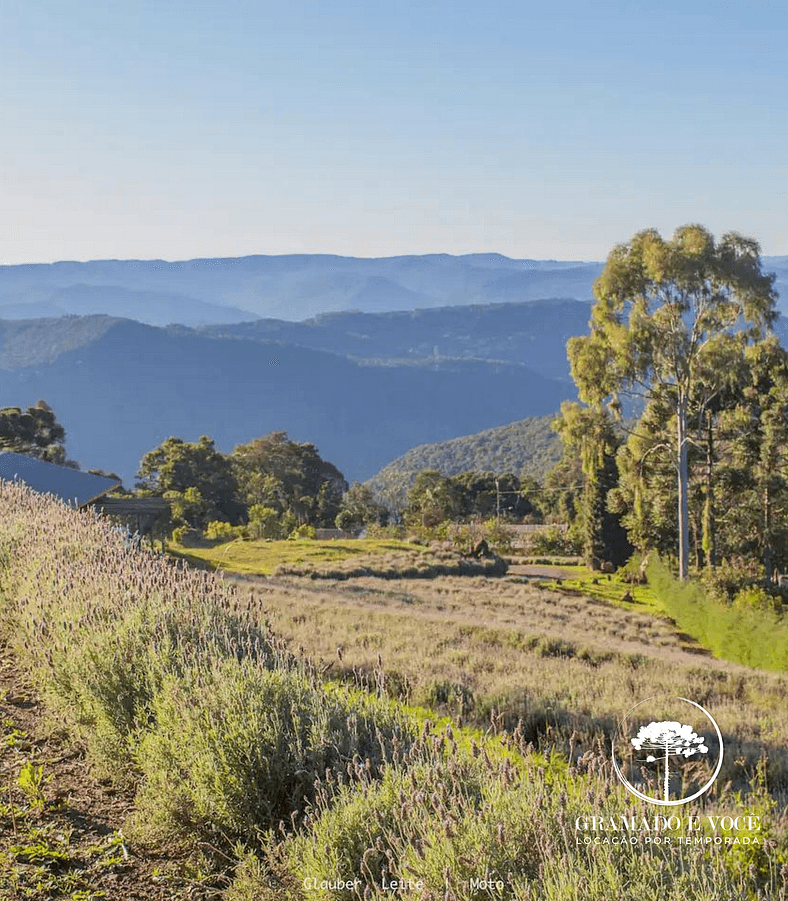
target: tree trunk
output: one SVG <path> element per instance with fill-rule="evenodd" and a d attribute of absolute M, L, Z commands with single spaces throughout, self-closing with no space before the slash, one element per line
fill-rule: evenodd
<path fill-rule="evenodd" d="M 679 579 L 685 581 L 688 576 L 689 544 L 688 478 L 687 414 L 687 402 L 685 398 L 680 398 L 677 413 L 677 452 L 678 474 L 678 521 L 679 543 Z"/>
<path fill-rule="evenodd" d="M 763 557 L 765 572 L 765 581 L 767 588 L 772 586 L 772 510 L 770 486 L 769 486 L 768 477 L 764 487 L 763 510 Z"/>
<path fill-rule="evenodd" d="M 713 569 L 716 565 L 716 532 L 714 486 L 713 477 L 713 438 L 712 415 L 709 410 L 707 422 L 706 491 L 704 518 L 704 549 L 706 558 L 705 562 L 708 568 Z"/>

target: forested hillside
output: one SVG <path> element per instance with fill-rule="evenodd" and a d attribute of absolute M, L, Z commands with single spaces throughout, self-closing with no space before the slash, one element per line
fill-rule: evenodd
<path fill-rule="evenodd" d="M 549 416 L 531 417 L 502 426 L 448 441 L 414 447 L 387 465 L 367 482 L 373 493 L 393 509 L 402 509 L 418 473 L 425 470 L 435 470 L 447 476 L 473 471 L 478 472 L 524 474 L 541 481 L 560 456 L 560 441 L 551 424 L 555 417 Z"/>
<path fill-rule="evenodd" d="M 444 440 L 508 422 L 523 415 L 548 415 L 574 392 L 569 382 L 550 378 L 522 364 L 469 359 L 441 359 L 415 366 L 387 360 L 364 364 L 333 353 L 282 343 L 213 338 L 185 329 L 160 329 L 124 320 L 89 318 L 0 324 L 3 367 L 1 406 L 27 407 L 43 398 L 56 410 L 68 433 L 68 454 L 83 465 L 115 472 L 131 485 L 142 455 L 170 435 L 192 440 L 209 434 L 223 452 L 270 431 L 283 430 L 295 440 L 311 442 L 352 481 L 367 479 L 394 457 L 421 443 Z"/>
<path fill-rule="evenodd" d="M 271 340 L 328 351 L 356 359 L 389 360 L 417 365 L 447 358 L 471 358 L 522 363 L 550 378 L 566 379 L 568 375 L 565 347 L 568 338 L 586 330 L 591 305 L 581 301 L 552 299 L 518 303 L 475 305 L 371 314 L 356 311 L 321 315 L 301 323 L 269 319 L 235 325 L 208 327 L 201 330 L 201 334 L 267 341 Z"/>

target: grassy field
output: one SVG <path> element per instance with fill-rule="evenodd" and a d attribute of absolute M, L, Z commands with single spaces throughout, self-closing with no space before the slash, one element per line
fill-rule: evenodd
<path fill-rule="evenodd" d="M 397 552 L 419 552 L 425 549 L 404 541 L 368 539 L 323 541 L 305 539 L 283 540 L 236 540 L 204 548 L 184 547 L 170 542 L 168 549 L 173 555 L 223 571 L 248 574 L 271 575 L 277 567 L 297 564 L 314 566 L 329 565 L 362 557 L 374 557 Z"/>
<path fill-rule="evenodd" d="M 173 565 L 173 560 L 123 547 L 107 524 L 0 482 L 0 630 L 12 668 L 31 682 L 68 745 L 126 800 L 121 819 L 106 818 L 109 842 L 81 841 L 88 815 L 78 795 L 59 785 L 58 759 L 46 761 L 27 724 L 3 721 L 10 740 L 25 747 L 26 760 L 12 756 L 7 789 L 0 790 L 0 897 L 84 901 L 186 897 L 230 901 L 388 901 L 397 896 L 414 901 L 615 901 L 654 896 L 664 901 L 784 901 L 788 896 L 788 824 L 784 806 L 788 781 L 788 677 L 716 660 L 662 617 L 562 585 L 548 591 L 522 575 L 407 578 L 217 575 Z M 723 849 L 642 842 L 635 848 L 590 843 L 578 824 L 592 817 L 653 817 L 655 811 L 626 793 L 613 772 L 607 744 L 615 722 L 632 703 L 660 691 L 681 692 L 707 706 L 725 733 L 725 767 L 697 813 L 757 818 L 760 827 L 735 827 L 748 842 Z M 149 868 L 151 891 L 126 881 L 123 895 L 109 886 L 146 851 L 178 847 L 183 865 L 161 892 L 157 869 Z M 605 579 L 604 591 L 618 592 L 623 585 Z"/>
<path fill-rule="evenodd" d="M 556 567 L 562 573 L 560 585 L 556 585 L 555 580 L 544 580 L 540 583 L 542 587 L 559 589 L 564 594 L 576 593 L 584 597 L 603 600 L 626 609 L 641 609 L 657 613 L 665 613 L 664 609 L 651 586 L 647 584 L 631 584 L 625 580 L 624 573 L 608 574 L 593 571 L 583 564 L 560 562 Z M 515 565 L 513 573 L 518 569 Z"/>
<path fill-rule="evenodd" d="M 300 570 L 304 575 L 312 571 L 322 575 L 336 567 L 348 568 L 366 564 L 373 568 L 379 568 L 389 560 L 394 568 L 422 557 L 425 561 L 435 552 L 433 548 L 411 542 L 391 539 L 368 539 L 319 541 L 307 539 L 265 540 L 237 539 L 233 541 L 202 547 L 188 547 L 171 542 L 167 545 L 169 553 L 194 565 L 234 574 L 269 576 L 280 570 Z M 552 569 L 561 576 L 560 589 L 564 594 L 578 593 L 584 596 L 621 604 L 631 609 L 642 608 L 661 612 L 661 606 L 649 585 L 631 585 L 623 581 L 620 575 L 613 576 L 592 571 L 572 558 L 565 559 L 544 560 L 545 568 Z M 532 560 L 528 558 L 511 558 L 513 575 Z M 557 587 L 554 578 L 541 580 L 542 588 Z M 627 592 L 633 597 L 631 601 L 622 601 Z"/>

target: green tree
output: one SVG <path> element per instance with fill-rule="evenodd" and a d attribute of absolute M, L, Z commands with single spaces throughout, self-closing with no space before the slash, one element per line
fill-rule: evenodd
<path fill-rule="evenodd" d="M 773 335 L 749 347 L 745 353 L 746 375 L 738 403 L 723 413 L 721 427 L 729 445 L 727 465 L 724 471 L 728 513 L 738 545 L 734 550 L 741 553 L 756 547 L 763 564 L 767 583 L 775 565 L 785 566 L 788 562 L 788 529 L 784 518 L 788 508 L 788 354 Z"/>
<path fill-rule="evenodd" d="M 29 406 L 24 413 L 20 407 L 11 407 L 0 410 L 0 449 L 31 455 L 48 462 L 78 468 L 78 464 L 67 458 L 65 449 L 66 433 L 64 428 L 57 420 L 52 408 L 43 400 L 39 400 L 35 406 Z"/>
<path fill-rule="evenodd" d="M 353 483 L 343 497 L 341 511 L 336 515 L 335 522 L 337 528 L 353 530 L 360 529 L 369 524 L 385 525 L 388 515 L 386 509 L 379 503 L 375 499 L 370 488 L 366 485 L 358 483 Z"/>
<path fill-rule="evenodd" d="M 523 483 L 533 491 L 535 483 L 531 479 L 523 482 L 513 473 L 496 474 L 491 472 L 469 471 L 448 477 L 457 499 L 458 506 L 456 517 L 463 520 L 498 518 L 519 519 L 537 512 L 535 506 L 523 489 Z"/>
<path fill-rule="evenodd" d="M 291 514 L 282 515 L 273 508 L 260 505 L 253 505 L 249 508 L 247 533 L 253 538 L 278 539 L 285 539 L 296 524 Z"/>
<path fill-rule="evenodd" d="M 723 333 L 710 342 L 704 355 L 699 359 L 689 405 L 687 449 L 689 537 L 697 565 L 713 568 L 719 555 L 717 495 L 721 466 L 725 467 L 721 415 L 739 403 L 746 373 L 741 334 Z M 623 523 L 633 544 L 643 552 L 652 547 L 665 554 L 675 554 L 678 543 L 676 510 L 678 497 L 676 475 L 672 457 L 676 427 L 674 410 L 664 397 L 656 395 L 648 401 L 638 424 L 629 430 L 628 442 L 618 452 L 619 483 L 609 496 L 610 508 L 621 514 Z"/>
<path fill-rule="evenodd" d="M 432 529 L 446 521 L 456 519 L 461 508 L 461 502 L 458 491 L 452 480 L 436 470 L 427 470 L 419 473 L 408 495 L 408 505 L 404 515 L 405 525 L 417 528 Z"/>
<path fill-rule="evenodd" d="M 734 233 L 725 234 L 718 243 L 703 226 L 690 225 L 677 229 L 671 241 L 665 241 L 655 229 L 643 231 L 612 250 L 594 287 L 595 300 L 589 335 L 569 340 L 568 351 L 572 372 L 582 400 L 595 407 L 607 401 L 620 413 L 619 395 L 629 393 L 645 402 L 655 398 L 669 405 L 675 423 L 670 454 L 676 474 L 679 572 L 681 579 L 687 578 L 689 550 L 689 450 L 691 403 L 700 371 L 708 381 L 712 369 L 704 361 L 716 351 L 716 341 L 721 335 L 735 331 L 741 335 L 741 347 L 761 334 L 775 319 L 774 275 L 762 273 L 759 246 L 755 241 Z"/>
<path fill-rule="evenodd" d="M 625 562 L 632 549 L 627 540 L 618 515 L 608 509 L 608 495 L 618 482 L 618 473 L 615 461 L 615 454 L 620 442 L 609 413 L 603 408 L 590 408 L 571 402 L 564 402 L 554 427 L 561 437 L 567 455 L 579 459 L 583 480 L 583 488 L 580 495 L 579 514 L 581 520 L 584 554 L 589 563 L 593 561 L 613 561 L 617 566 Z"/>
<path fill-rule="evenodd" d="M 655 399 L 648 402 L 640 419 L 616 455 L 617 483 L 608 493 L 608 508 L 619 516 L 631 544 L 643 554 L 650 548 L 667 555 L 675 554 L 678 540 L 675 514 L 677 501 L 675 472 L 671 460 L 672 415 L 669 407 Z"/>
<path fill-rule="evenodd" d="M 348 485 L 341 472 L 331 463 L 322 459 L 313 444 L 292 442 L 284 431 L 275 431 L 233 449 L 231 460 L 242 498 L 246 504 L 269 507 L 282 514 L 289 511 L 295 516 L 297 523 L 331 527 L 340 510 L 344 493 L 348 491 Z"/>
<path fill-rule="evenodd" d="M 180 511 L 180 519 L 195 528 L 201 528 L 210 520 L 237 521 L 242 510 L 237 501 L 238 488 L 229 459 L 215 449 L 213 438 L 202 436 L 195 442 L 187 442 L 177 437 L 169 437 L 162 444 L 145 454 L 140 463 L 137 488 L 155 495 L 166 496 L 174 501 L 174 508 Z"/>

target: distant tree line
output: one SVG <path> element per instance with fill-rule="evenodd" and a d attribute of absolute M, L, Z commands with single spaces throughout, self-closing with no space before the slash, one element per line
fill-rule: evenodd
<path fill-rule="evenodd" d="M 171 501 L 173 527 L 207 531 L 214 537 L 230 537 L 232 531 L 219 525 L 244 528 L 244 535 L 266 539 L 311 534 L 316 527 L 358 530 L 371 526 L 386 526 L 391 513 L 375 497 L 368 484 L 349 484 L 335 465 L 322 459 L 313 444 L 293 442 L 284 431 L 276 431 L 235 448 L 229 455 L 217 451 L 211 438 L 204 436 L 192 443 L 172 436 L 144 456 L 139 467 L 137 489 L 143 493 L 160 495 Z M 405 527 L 427 536 L 443 523 L 480 521 L 494 517 L 505 521 L 540 520 L 543 515 L 537 500 L 542 488 L 532 479 L 515 475 L 473 472 L 446 477 L 435 471 L 420 472 L 409 492 L 402 518 Z"/>
<path fill-rule="evenodd" d="M 203 531 L 213 524 L 214 535 L 228 534 L 215 524 L 244 525 L 249 535 L 262 538 L 280 538 L 295 534 L 307 535 L 316 528 L 333 528 L 340 522 L 342 528 L 361 528 L 367 523 L 381 521 L 385 512 L 362 486 L 350 486 L 338 468 L 321 457 L 313 444 L 291 441 L 285 431 L 276 431 L 238 446 L 229 455 L 218 452 L 211 437 L 203 436 L 193 443 L 172 436 L 143 456 L 139 467 L 137 489 L 145 494 L 162 496 L 171 501 L 172 525 Z"/>
<path fill-rule="evenodd" d="M 541 481 L 558 460 L 561 453 L 560 442 L 551 427 L 552 416 L 528 418 L 471 435 L 442 442 L 414 447 L 387 465 L 368 482 L 374 493 L 394 513 L 401 514 L 408 505 L 408 494 L 419 472 L 435 470 L 446 476 L 453 476 L 468 472 L 508 474 L 527 471 L 530 476 Z"/>
<path fill-rule="evenodd" d="M 436 470 L 427 470 L 419 473 L 408 495 L 408 503 L 403 515 L 404 524 L 413 528 L 429 530 L 447 522 L 468 522 L 502 517 L 508 521 L 520 521 L 526 517 L 541 519 L 541 511 L 537 505 L 538 485 L 533 479 L 519 477 L 511 473 L 499 475 L 487 472 L 468 472 L 446 477 Z"/>

